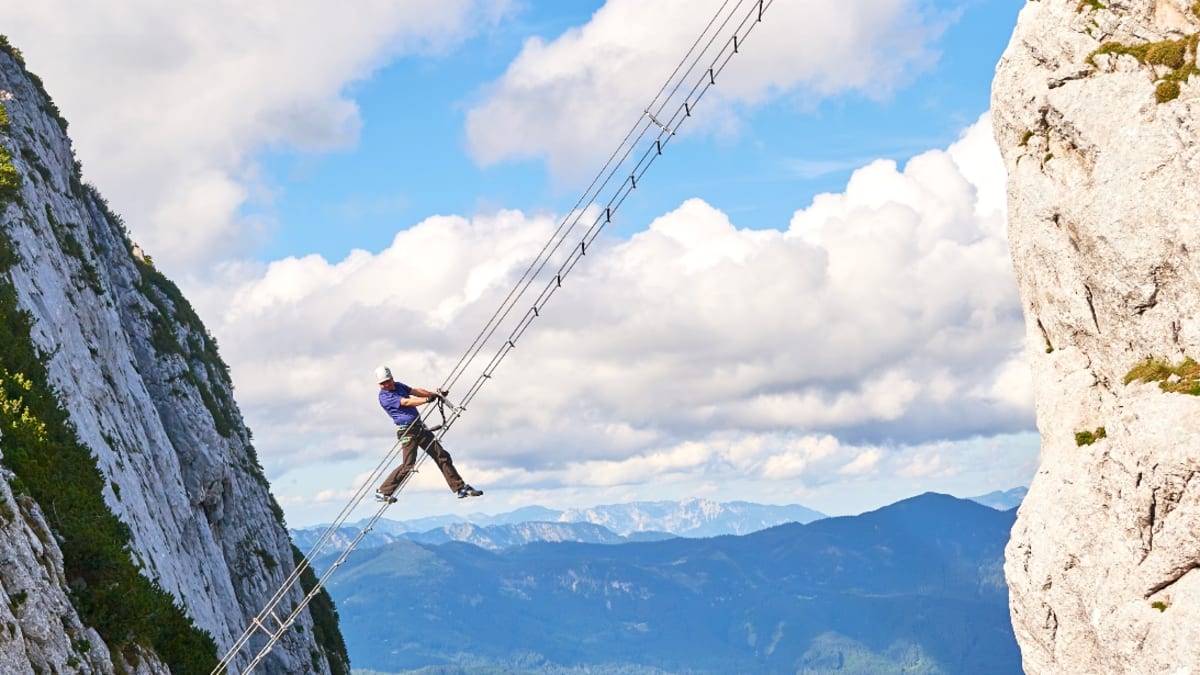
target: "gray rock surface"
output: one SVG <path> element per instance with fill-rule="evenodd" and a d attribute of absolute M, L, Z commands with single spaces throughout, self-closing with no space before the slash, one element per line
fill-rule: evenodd
<path fill-rule="evenodd" d="M 0 624 L 0 672 L 16 675 L 43 672 L 83 672 L 110 673 L 114 672 L 102 639 L 95 631 L 83 625 L 68 598 L 62 555 L 39 506 L 29 498 L 16 496 L 9 485 L 10 475 L 4 475 L 0 483 Z"/>
<path fill-rule="evenodd" d="M 174 287 L 152 273 L 152 266 L 133 251 L 120 223 L 82 186 L 69 141 L 50 104 L 19 63 L 0 50 L 0 91 L 11 123 L 3 139 L 22 178 L 21 200 L 0 211 L 0 224 L 14 243 L 21 259 L 11 273 L 21 306 L 33 315 L 35 344 L 48 358 L 47 369 L 82 443 L 92 451 L 108 483 L 103 499 L 132 532 L 133 554 L 145 573 L 178 599 L 196 625 L 212 634 L 223 654 L 293 568 L 290 543 L 232 396 L 232 386 L 211 338 Z M 0 639 L 1 672 L 113 672 L 108 649 L 93 630 L 83 626 L 67 600 L 60 553 L 35 503 L 25 504 L 0 480 L 0 516 L 20 513 L 20 517 L 0 518 L 0 584 L 11 601 L 0 608 L 0 630 L 22 639 Z M 305 612 L 256 673 L 329 673 L 326 657 L 314 640 L 311 617 Z M 143 654 L 139 666 L 118 665 L 118 672 L 166 672 L 152 654 Z M 303 595 L 297 587 L 284 604 L 297 603 Z M 248 652 L 234 665 L 239 672 L 252 654 Z M 27 594 L 13 611 L 15 593 Z M 92 646 L 81 657 L 83 642 Z"/>
<path fill-rule="evenodd" d="M 1190 673 L 1200 671 L 1200 485 L 1190 487 L 1200 467 L 1200 397 L 1162 391 L 1156 383 L 1124 382 L 1134 366 L 1150 357 L 1177 365 L 1187 357 L 1200 358 L 1200 109 L 1200 76 L 1183 82 L 1177 98 L 1160 103 L 1155 92 L 1175 68 L 1125 53 L 1094 54 L 1106 42 L 1132 46 L 1178 41 L 1185 46 L 1184 68 L 1196 63 L 1193 37 L 1200 29 L 1193 0 L 1125 0 L 1099 3 L 1075 0 L 1037 0 L 1026 3 L 1011 42 L 997 69 L 992 98 L 994 130 L 1008 169 L 1009 239 L 1025 314 L 1042 450 L 1040 467 L 1019 511 L 1005 558 L 1012 618 L 1027 673 Z M 1075 433 L 1103 428 L 1105 436 L 1088 445 L 1078 445 Z"/>

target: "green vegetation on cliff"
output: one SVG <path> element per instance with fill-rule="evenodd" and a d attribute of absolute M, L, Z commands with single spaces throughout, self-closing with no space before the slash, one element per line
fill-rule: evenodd
<path fill-rule="evenodd" d="M 216 646 L 210 635 L 196 628 L 170 594 L 141 574 L 130 555 L 130 530 L 108 509 L 101 494 L 106 483 L 89 450 L 80 441 L 47 376 L 42 356 L 29 338 L 33 319 L 18 306 L 16 291 L 6 276 L 17 257 L 6 231 L 0 227 L 0 423 L 4 464 L 14 472 L 13 490 L 31 496 L 41 507 L 61 546 L 72 601 L 84 622 L 97 630 L 112 649 L 122 651 L 125 646 L 144 645 L 160 656 L 175 674 L 208 673 L 216 663 Z"/>
<path fill-rule="evenodd" d="M 326 589 L 322 588 L 309 604 L 309 611 L 313 619 L 314 640 L 324 649 L 332 675 L 349 675 L 350 671 L 348 652 L 339 625 L 339 617 L 333 601 Z M 303 592 L 307 595 L 317 586 L 317 577 L 310 566 L 301 573 L 300 581 Z M 294 562 L 298 565 L 304 559 L 304 555 L 293 543 L 292 548 Z M 314 663 L 314 671 L 319 667 Z"/>
<path fill-rule="evenodd" d="M 1087 57 L 1087 62 L 1095 68 L 1095 57 L 1102 54 L 1129 55 L 1134 57 L 1142 64 L 1160 68 L 1164 71 L 1158 77 L 1156 83 L 1156 99 L 1158 103 L 1168 102 L 1178 97 L 1181 91 L 1180 85 L 1193 75 L 1200 75 L 1200 69 L 1196 65 L 1197 46 L 1200 34 L 1193 34 L 1183 38 L 1135 45 L 1128 45 L 1111 41 L 1104 44 Z"/>
<path fill-rule="evenodd" d="M 1105 427 L 1098 427 L 1095 431 L 1088 430 L 1080 431 L 1075 433 L 1075 439 L 1077 446 L 1091 445 L 1098 440 L 1106 438 L 1107 435 Z"/>
<path fill-rule="evenodd" d="M 0 142 L 0 209 L 4 208 L 6 204 L 16 198 L 20 188 L 20 178 L 16 169 L 12 162 L 12 157 L 4 144 Z M 0 103 L 0 135 L 7 135 L 10 125 L 7 111 L 2 103 Z"/>
<path fill-rule="evenodd" d="M 31 339 L 32 317 L 19 307 L 16 290 L 8 274 L 19 258 L 7 231 L 16 210 L 25 208 L 13 199 L 21 183 L 7 149 L 0 143 L 0 433 L 3 462 L 13 472 L 12 487 L 17 493 L 27 495 L 40 505 L 62 551 L 71 600 L 83 621 L 96 630 L 115 653 L 129 655 L 136 652 L 127 648 L 139 645 L 156 653 L 174 674 L 207 673 L 217 664 L 216 645 L 209 634 L 196 628 L 168 592 L 141 574 L 130 554 L 130 531 L 109 509 L 102 495 L 106 483 L 89 449 L 82 444 L 46 374 L 46 356 L 38 351 Z M 0 48 L 22 64 L 19 54 L 0 35 Z M 7 128 L 7 110 L 1 120 Z"/>
<path fill-rule="evenodd" d="M 1180 393 L 1196 396 L 1200 396 L 1200 364 L 1190 357 L 1186 357 L 1183 362 L 1177 365 L 1172 365 L 1164 360 L 1151 358 L 1141 362 L 1133 367 L 1126 375 L 1124 379 L 1124 385 L 1135 381 L 1146 382 L 1158 381 L 1161 390 L 1165 392 Z"/>
<path fill-rule="evenodd" d="M 0 33 L 0 52 L 6 53 L 20 66 L 39 92 L 39 108 L 56 122 L 61 129 L 65 132 L 68 126 L 67 122 L 64 118 L 54 102 L 46 92 L 41 78 L 26 69 L 24 59 L 20 50 L 10 44 L 8 37 Z"/>

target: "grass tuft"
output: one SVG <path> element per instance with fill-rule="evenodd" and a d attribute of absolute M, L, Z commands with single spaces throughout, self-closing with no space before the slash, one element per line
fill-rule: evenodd
<path fill-rule="evenodd" d="M 1159 382 L 1160 389 L 1165 392 L 1186 394 L 1200 397 L 1200 364 L 1190 357 L 1186 357 L 1182 363 L 1172 366 L 1163 360 L 1150 358 L 1134 366 L 1125 376 L 1123 383 L 1127 385 L 1134 381 L 1149 382 Z"/>
<path fill-rule="evenodd" d="M 1153 359 L 1147 359 L 1133 367 L 1124 377 L 1123 383 L 1127 385 L 1135 381 L 1147 382 L 1164 380 L 1174 373 L 1171 366 L 1164 361 Z"/>
<path fill-rule="evenodd" d="M 1083 430 L 1085 431 L 1076 432 L 1075 436 L 1076 444 L 1081 447 L 1087 445 L 1091 445 L 1096 441 L 1107 437 L 1106 428 L 1102 426 L 1093 431 Z"/>

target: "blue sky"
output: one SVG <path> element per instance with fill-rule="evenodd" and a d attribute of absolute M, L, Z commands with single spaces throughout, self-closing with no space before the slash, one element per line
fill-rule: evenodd
<path fill-rule="evenodd" d="M 929 489 L 967 496 L 1027 483 L 1035 468 L 1038 445 L 1023 349 L 1024 328 L 1004 237 L 1003 171 L 987 119 L 990 80 L 1022 5 L 1014 1 L 776 0 L 761 27 L 619 213 L 619 217 L 446 440 L 462 472 L 488 495 L 464 505 L 451 498 L 434 470 L 421 472 L 394 517 L 413 517 L 466 509 L 501 512 L 532 503 L 555 507 L 687 497 L 803 504 L 832 514 L 855 513 Z M 124 216 L 132 235 L 183 288 L 220 344 L 267 475 L 293 527 L 330 520 L 387 449 L 392 429 L 376 403 L 372 367 L 386 362 L 410 384 L 433 386 L 442 379 L 693 38 L 718 2 L 511 2 L 507 0 L 363 2 L 351 12 L 315 1 L 259 3 L 252 12 L 233 1 L 166 10 L 146 0 L 120 0 L 125 11 L 50 0 L 37 6 L 0 7 L 0 21 L 66 115 L 86 175 Z"/>
<path fill-rule="evenodd" d="M 335 152 L 304 152 L 291 147 L 267 149 L 261 154 L 262 170 L 273 189 L 271 200 L 245 209 L 273 220 L 279 229 L 258 254 L 264 260 L 315 253 L 339 260 L 354 247 L 377 251 L 389 244 L 397 223 L 417 221 L 429 215 L 503 208 L 556 212 L 571 204 L 580 191 L 579 181 L 556 180 L 538 160 L 516 160 L 481 168 L 465 151 L 464 122 L 467 109 L 502 72 L 530 36 L 551 40 L 568 28 L 584 24 L 603 2 L 573 0 L 553 3 L 529 3 L 511 18 L 449 53 L 409 55 L 396 60 L 346 90 L 360 108 L 363 124 L 358 144 Z M 804 198 L 843 186 L 851 171 L 881 156 L 902 161 L 927 149 L 947 146 L 989 106 L 990 77 L 1011 31 L 1020 3 L 1009 0 L 928 3 L 929 11 L 946 28 L 930 49 L 940 53 L 936 61 L 888 96 L 860 91 L 825 100 L 795 93 L 774 105 L 749 110 L 737 138 L 692 139 L 671 149 L 670 159 L 655 166 L 652 184 L 627 205 L 622 215 L 623 232 L 635 231 L 695 193 L 727 213 L 736 214 L 743 227 L 782 227 Z M 589 177 L 599 166 L 580 167 Z"/>

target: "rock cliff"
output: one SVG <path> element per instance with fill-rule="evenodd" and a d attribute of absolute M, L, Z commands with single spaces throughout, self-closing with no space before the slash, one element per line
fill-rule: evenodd
<path fill-rule="evenodd" d="M 995 76 L 992 100 L 994 130 L 1007 166 L 1010 244 L 1025 314 L 1042 448 L 1041 465 L 1019 512 L 1005 556 L 1011 614 L 1027 673 L 1187 673 L 1200 671 L 1200 440 L 1200 352 L 1200 74 L 1196 58 L 1200 3 L 1190 0 L 1037 0 L 1027 3 Z"/>
<path fill-rule="evenodd" d="M 0 39 L 0 310 L 4 333 L 0 338 L 0 465 L 0 596 L 0 671 L 7 673 L 62 672 L 207 672 L 292 570 L 294 552 L 232 395 L 232 386 L 214 342 L 179 291 L 128 238 L 121 222 L 83 179 L 60 116 L 36 77 L 27 72 L 19 52 Z M 331 605 L 325 595 L 303 615 L 257 672 L 290 673 L 345 673 L 347 666 Z M 287 602 L 299 602 L 302 591 L 297 587 Z M 233 665 L 239 673 L 251 652 Z"/>

